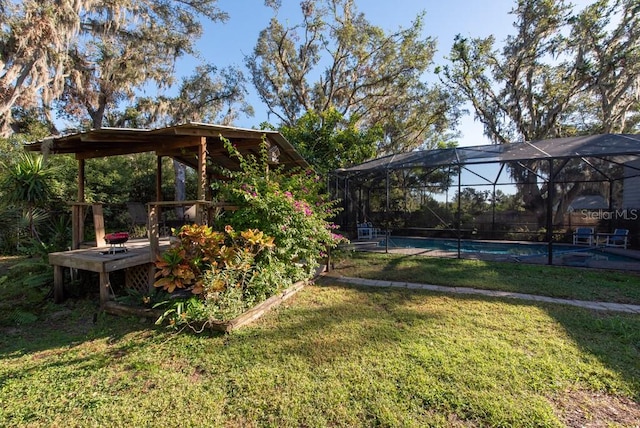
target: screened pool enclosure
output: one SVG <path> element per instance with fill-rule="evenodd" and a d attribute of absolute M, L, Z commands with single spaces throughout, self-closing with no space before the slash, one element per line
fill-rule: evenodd
<path fill-rule="evenodd" d="M 457 254 L 460 258 L 463 240 L 536 242 L 546 244 L 546 260 L 550 265 L 563 244 L 572 244 L 573 235 L 578 227 L 593 228 L 593 246 L 604 246 L 604 240 L 597 239 L 620 229 L 627 229 L 629 248 L 640 248 L 640 134 L 604 134 L 497 145 L 490 145 L 417 151 L 387 156 L 348 168 L 334 171 L 329 180 L 331 194 L 342 201 L 343 209 L 337 222 L 355 238 L 358 225 L 368 225 L 381 231 L 379 242 L 387 244 L 395 237 L 417 237 L 451 239 L 457 241 Z"/>

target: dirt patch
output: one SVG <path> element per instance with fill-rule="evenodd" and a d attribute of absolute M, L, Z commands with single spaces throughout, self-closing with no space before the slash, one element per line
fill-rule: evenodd
<path fill-rule="evenodd" d="M 557 416 L 567 427 L 593 428 L 608 427 L 640 427 L 640 404 L 627 398 L 608 395 L 607 394 L 578 390 L 570 390 L 559 396 L 551 399 Z"/>

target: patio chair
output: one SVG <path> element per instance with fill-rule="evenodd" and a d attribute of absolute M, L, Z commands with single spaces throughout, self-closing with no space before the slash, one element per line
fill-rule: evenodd
<path fill-rule="evenodd" d="M 598 234 L 598 238 L 599 237 L 607 238 L 604 242 L 606 247 L 614 247 L 627 249 L 628 241 L 629 229 L 615 229 L 613 234 Z"/>
<path fill-rule="evenodd" d="M 590 246 L 594 244 L 594 227 L 579 227 L 573 234 L 573 245 L 588 245 Z"/>
<path fill-rule="evenodd" d="M 368 223 L 367 223 L 369 228 L 371 228 L 372 232 L 373 238 L 377 238 L 382 236 L 382 234 L 380 228 L 376 227 L 373 226 L 371 222 L 370 222 Z"/>
<path fill-rule="evenodd" d="M 357 224 L 358 239 L 375 239 L 382 236 L 380 228 L 374 227 L 371 222 L 365 222 Z"/>
<path fill-rule="evenodd" d="M 357 238 L 358 240 L 363 239 L 373 239 L 373 229 L 371 225 L 371 223 L 363 222 L 365 223 L 358 223 L 357 226 Z"/>

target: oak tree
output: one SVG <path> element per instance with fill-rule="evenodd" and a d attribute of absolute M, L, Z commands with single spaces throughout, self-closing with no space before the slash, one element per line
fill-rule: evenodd
<path fill-rule="evenodd" d="M 443 81 L 472 104 L 476 117 L 484 126 L 485 135 L 498 144 L 561 137 L 598 132 L 629 132 L 637 123 L 640 53 L 638 49 L 640 33 L 639 6 L 634 0 L 599 0 L 581 11 L 576 11 L 564 0 L 519 0 L 514 10 L 516 34 L 508 37 L 501 51 L 496 48 L 494 37 L 469 39 L 458 36 L 451 50 L 449 64 L 440 70 Z M 545 205 L 556 202 L 548 199 L 548 180 L 539 185 L 539 176 L 552 173 L 547 162 L 530 161 L 510 165 L 510 171 L 520 190 L 527 208 L 537 213 L 540 225 L 544 224 Z M 570 174 L 584 178 L 598 173 L 587 165 L 567 164 L 563 173 L 568 180 Z M 579 182 L 561 186 L 562 200 L 566 202 L 580 193 L 583 188 Z"/>
<path fill-rule="evenodd" d="M 67 48 L 80 31 L 80 12 L 94 1 L 44 0 L 26 0 L 19 2 L 8 0 L 0 0 L 0 136 L 6 137 L 11 133 L 12 109 L 17 106 L 27 109 L 40 105 L 48 106 L 61 92 L 64 86 L 64 79 L 68 65 Z"/>
<path fill-rule="evenodd" d="M 432 63 L 436 40 L 421 37 L 423 18 L 420 14 L 409 27 L 387 32 L 371 23 L 356 9 L 354 0 L 334 0 L 312 1 L 301 1 L 302 23 L 295 25 L 287 25 L 281 22 L 276 15 L 261 33 L 253 52 L 246 60 L 254 86 L 271 114 L 279 120 L 279 126 L 293 128 L 308 112 L 322 119 L 332 109 L 344 119 L 335 123 L 338 130 L 354 127 L 366 134 L 369 129 L 380 127 L 385 134 L 372 147 L 382 154 L 422 147 L 430 137 L 443 131 L 457 120 L 456 101 L 441 88 L 427 85 L 420 79 Z M 358 162 L 367 158 L 362 157 L 350 161 Z M 371 150 L 360 152 L 368 156 Z M 308 143 L 292 141 L 295 145 Z"/>
<path fill-rule="evenodd" d="M 228 16 L 216 6 L 218 0 L 183 0 L 179 2 L 167 0 L 145 0 L 121 1 L 112 2 L 97 2 L 93 7 L 83 10 L 81 17 L 81 33 L 68 51 L 70 68 L 64 91 L 58 105 L 68 117 L 77 118 L 89 117 L 91 127 L 100 128 L 108 110 L 117 108 L 121 102 L 134 100 L 137 91 L 145 85 L 155 85 L 159 88 L 165 88 L 173 84 L 176 60 L 183 55 L 195 53 L 194 43 L 202 34 L 202 20 L 224 21 Z"/>

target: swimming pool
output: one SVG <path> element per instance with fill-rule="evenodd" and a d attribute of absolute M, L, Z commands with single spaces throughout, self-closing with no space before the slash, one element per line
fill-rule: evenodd
<path fill-rule="evenodd" d="M 466 254 L 483 254 L 501 256 L 508 256 L 516 258 L 524 258 L 548 255 L 548 243 L 527 243 L 460 240 L 460 252 Z M 389 248 L 409 248 L 458 253 L 458 241 L 454 239 L 397 237 L 389 237 Z M 636 259 L 606 252 L 595 248 L 565 244 L 554 244 L 553 255 L 574 254 L 583 254 L 597 260 L 621 262 L 640 263 Z M 378 242 L 379 247 L 386 247 L 385 238 Z"/>

